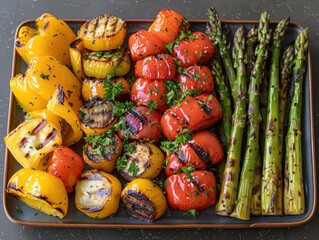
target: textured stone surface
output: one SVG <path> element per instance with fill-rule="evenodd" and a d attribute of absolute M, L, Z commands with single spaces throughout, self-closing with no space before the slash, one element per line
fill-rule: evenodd
<path fill-rule="evenodd" d="M 319 111 L 319 106 L 316 99 L 319 88 L 319 70 L 316 66 L 319 58 L 319 6 L 317 0 L 240 0 L 214 0 L 195 1 L 185 0 L 149 1 L 135 0 L 131 1 L 117 0 L 100 1 L 94 0 L 62 0 L 58 1 L 50 0 L 1 0 L 0 17 L 0 76 L 1 80 L 0 95 L 0 134 L 2 140 L 6 132 L 7 113 L 9 98 L 9 81 L 11 74 L 13 43 L 15 30 L 22 21 L 35 18 L 44 12 L 49 12 L 61 18 L 71 19 L 76 18 L 87 19 L 102 13 L 111 13 L 127 19 L 152 19 L 161 8 L 168 7 L 182 13 L 187 19 L 206 19 L 206 11 L 213 3 L 219 12 L 222 19 L 258 19 L 262 10 L 267 10 L 270 14 L 272 20 L 279 20 L 290 14 L 291 20 L 297 22 L 303 26 L 308 26 L 310 30 L 310 45 L 313 70 L 313 85 L 316 134 L 318 137 Z M 6 217 L 2 206 L 0 212 L 0 240 L 9 239 L 53 239 L 57 240 L 64 239 L 92 239 L 96 240 L 105 239 L 176 239 L 283 239 L 318 239 L 319 231 L 319 218 L 318 214 L 308 223 L 302 226 L 293 228 L 245 229 L 119 229 L 66 229 L 58 228 L 54 229 L 26 227 L 13 224 Z M 2 180 L 5 150 L 4 143 L 0 141 L 0 177 Z M 318 139 L 315 144 L 318 145 Z"/>

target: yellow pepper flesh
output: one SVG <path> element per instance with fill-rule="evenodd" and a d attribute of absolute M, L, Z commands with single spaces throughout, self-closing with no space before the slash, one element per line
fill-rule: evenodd
<path fill-rule="evenodd" d="M 68 196 L 63 183 L 62 180 L 44 171 L 25 168 L 22 168 L 13 175 L 8 182 L 7 187 L 7 191 L 9 195 L 14 197 L 20 200 L 25 203 L 31 207 L 41 211 L 47 214 L 61 218 L 65 217 L 68 211 Z"/>
<path fill-rule="evenodd" d="M 16 40 L 16 48 L 18 52 L 25 61 L 28 64 L 33 57 L 38 56 L 53 56 L 64 64 L 70 64 L 69 45 L 76 37 L 72 29 L 68 26 L 66 22 L 48 13 L 45 13 L 36 19 L 36 23 L 37 29 L 33 29 L 29 27 L 23 28 L 19 31 L 18 36 Z"/>
<path fill-rule="evenodd" d="M 82 106 L 81 95 L 81 83 L 67 67 L 53 57 L 47 56 L 40 56 L 34 58 L 31 60 L 28 68 L 24 74 L 19 74 L 10 80 L 10 87 L 17 100 L 23 109 L 27 112 L 45 108 L 51 96 L 59 83 L 69 95 L 69 100 L 76 112 Z"/>
<path fill-rule="evenodd" d="M 80 120 L 79 120 L 77 111 L 82 104 L 79 102 L 75 102 L 77 103 L 76 107 L 69 99 L 68 94 L 64 91 L 62 86 L 58 85 L 47 105 L 47 109 L 58 116 L 65 120 L 67 124 L 63 124 L 64 128 L 62 132 L 63 145 L 69 146 L 79 141 L 82 137 L 82 133 L 80 125 Z"/>
<path fill-rule="evenodd" d="M 7 147 L 18 162 L 25 168 L 37 168 L 40 161 L 49 153 L 62 144 L 62 137 L 60 131 L 57 129 L 49 122 L 45 119 L 41 118 L 35 118 L 30 120 L 26 120 L 20 124 L 17 128 L 10 132 L 4 139 L 5 143 Z"/>

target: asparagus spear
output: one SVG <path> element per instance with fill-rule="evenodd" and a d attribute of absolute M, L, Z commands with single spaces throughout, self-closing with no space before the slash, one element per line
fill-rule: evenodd
<path fill-rule="evenodd" d="M 282 149 L 284 132 L 284 126 L 288 96 L 290 87 L 292 71 L 294 58 L 294 45 L 290 44 L 285 50 L 282 56 L 281 64 L 280 69 L 280 95 L 279 116 L 280 114 L 279 121 L 279 136 L 280 148 L 279 154 L 282 155 L 283 153 Z"/>
<path fill-rule="evenodd" d="M 235 107 L 232 121 L 232 125 L 228 151 L 221 187 L 221 191 L 219 200 L 216 206 L 216 212 L 220 215 L 228 215 L 232 212 L 237 195 L 237 191 L 240 168 L 240 161 L 242 145 L 242 140 L 243 132 L 246 122 L 246 76 L 244 60 L 244 50 L 245 38 L 243 26 L 240 26 L 237 30 L 234 37 L 234 43 L 235 49 L 233 59 L 234 57 L 234 64 L 236 71 L 236 81 L 232 83 L 234 84 L 238 90 L 234 97 Z"/>
<path fill-rule="evenodd" d="M 259 155 L 259 156 L 256 160 L 253 179 L 252 194 L 250 209 L 251 214 L 256 215 L 261 215 L 261 186 L 262 172 L 261 155 Z"/>
<path fill-rule="evenodd" d="M 255 49 L 257 44 L 258 38 L 258 31 L 257 27 L 253 26 L 248 32 L 246 37 L 245 56 L 246 71 L 247 79 L 250 79 L 251 71 L 252 71 L 255 64 L 255 57 L 256 59 L 255 53 Z"/>
<path fill-rule="evenodd" d="M 232 112 L 231 101 L 229 95 L 229 90 L 225 82 L 225 77 L 224 77 L 222 64 L 218 55 L 218 53 L 216 53 L 210 64 L 211 70 L 214 77 L 214 81 L 216 84 L 217 91 L 218 93 L 221 106 L 223 113 L 222 124 L 223 128 L 223 132 L 227 146 L 229 142 L 231 129 L 231 124 Z"/>
<path fill-rule="evenodd" d="M 279 108 L 279 157 L 281 164 L 283 161 L 283 157 L 284 151 L 283 146 L 285 130 L 284 129 L 285 120 L 287 116 L 286 111 L 287 101 L 289 93 L 291 80 L 292 71 L 294 58 L 294 45 L 290 44 L 284 51 L 281 62 L 280 67 L 280 94 L 279 101 L 280 99 Z M 280 179 L 280 185 L 282 188 L 283 184 L 283 179 Z M 282 173 L 282 164 L 279 165 L 280 169 L 279 171 Z"/>
<path fill-rule="evenodd" d="M 250 220 L 250 209 L 252 193 L 254 174 L 256 163 L 256 159 L 260 158 L 259 145 L 259 126 L 260 122 L 259 101 L 259 90 L 262 79 L 262 75 L 266 54 L 267 48 L 270 40 L 269 27 L 269 14 L 265 11 L 261 17 L 258 31 L 259 33 L 259 40 L 260 42 L 255 51 L 256 58 L 256 62 L 253 68 L 250 80 L 248 94 L 248 108 L 247 112 L 248 116 L 247 145 L 242 168 L 238 193 L 237 201 L 231 216 L 237 218 L 244 220 Z"/>
<path fill-rule="evenodd" d="M 281 46 L 282 39 L 284 38 L 285 31 L 289 23 L 289 17 L 279 22 L 275 30 L 273 37 L 273 43 L 271 49 L 271 60 L 269 84 L 268 94 L 267 117 L 263 158 L 262 193 L 261 197 L 262 205 L 262 215 L 280 215 L 283 213 L 282 202 L 282 197 L 283 191 L 281 183 L 282 183 L 282 177 L 281 166 L 282 162 L 279 156 L 279 81 L 279 66 Z"/>
<path fill-rule="evenodd" d="M 264 150 L 265 136 L 266 123 L 267 113 L 268 93 L 268 84 L 269 74 L 268 72 L 269 68 L 268 64 L 269 65 L 268 61 L 266 61 L 263 68 L 265 69 L 265 72 L 263 74 L 260 92 L 260 109 L 261 117 L 260 136 L 260 150 L 261 158 L 262 158 Z"/>
<path fill-rule="evenodd" d="M 301 126 L 302 100 L 302 92 L 303 80 L 308 49 L 308 28 L 305 28 L 298 36 L 295 42 L 295 56 L 293 72 L 293 88 L 294 88 L 291 107 L 289 114 L 289 120 L 286 138 L 286 147 L 285 170 L 284 204 L 284 213 L 287 215 L 303 214 L 305 210 L 304 189 L 302 171 L 302 157 L 301 134 Z"/>
<path fill-rule="evenodd" d="M 218 46 L 219 52 L 223 62 L 225 68 L 226 78 L 230 87 L 231 91 L 231 95 L 234 103 L 236 102 L 236 98 L 240 89 L 238 89 L 236 82 L 236 75 L 233 64 L 227 41 L 227 37 L 225 37 L 222 31 L 222 25 L 219 17 L 217 12 L 215 8 L 209 8 L 208 11 L 208 15 L 209 19 L 206 28 L 206 32 L 211 40 L 214 44 L 216 46 Z"/>

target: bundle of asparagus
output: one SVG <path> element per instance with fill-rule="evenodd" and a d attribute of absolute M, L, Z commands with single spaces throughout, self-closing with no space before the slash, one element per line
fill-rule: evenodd
<path fill-rule="evenodd" d="M 308 29 L 303 30 L 296 39 L 295 44 L 288 46 L 281 55 L 281 46 L 285 35 L 285 31 L 289 23 L 289 18 L 284 19 L 278 23 L 272 37 L 269 25 L 269 15 L 266 11 L 262 13 L 258 27 L 252 27 L 246 34 L 243 26 L 239 26 L 234 34 L 232 57 L 230 51 L 226 28 L 222 23 L 215 8 L 208 8 L 208 14 L 209 18 L 206 31 L 216 48 L 217 53 L 210 65 L 216 82 L 218 93 L 224 113 L 223 124 L 224 139 L 228 140 L 227 156 L 221 182 L 221 188 L 216 210 L 217 215 L 230 216 L 245 220 L 250 219 L 250 214 L 263 215 L 277 215 L 286 214 L 300 214 L 305 211 L 302 172 L 301 137 L 300 127 L 302 102 L 302 85 L 308 48 Z M 286 111 L 289 87 L 293 89 L 291 108 Z M 289 114 L 289 122 L 287 134 L 285 135 L 284 124 L 285 114 Z M 282 159 L 285 152 L 285 186 L 283 191 L 283 169 Z M 269 43 L 273 42 L 270 49 L 270 64 L 267 63 Z M 293 86 L 290 86 L 290 79 L 293 68 Z M 263 114 L 264 128 L 259 128 Z M 259 108 L 263 106 L 268 106 L 266 111 Z M 269 79 L 266 73 L 269 64 Z M 284 135 L 287 139 L 284 145 Z"/>

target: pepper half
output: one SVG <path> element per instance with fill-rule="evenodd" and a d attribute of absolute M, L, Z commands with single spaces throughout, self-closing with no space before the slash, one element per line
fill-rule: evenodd
<path fill-rule="evenodd" d="M 54 150 L 62 144 L 62 137 L 60 131 L 52 124 L 48 120 L 41 118 L 35 118 L 30 120 L 26 120 L 20 124 L 17 128 L 10 132 L 4 139 L 5 143 L 7 147 L 18 162 L 25 168 L 39 168 L 39 164 L 42 159 L 46 157 L 46 155 Z"/>
<path fill-rule="evenodd" d="M 48 56 L 39 56 L 34 58 L 29 62 L 28 68 L 24 74 L 19 74 L 10 80 L 10 87 L 17 100 L 23 109 L 27 112 L 46 108 L 48 102 L 59 83 L 63 88 L 64 92 L 68 95 L 68 104 L 73 108 L 76 113 L 82 104 L 81 97 L 81 83 L 68 68 L 55 58 Z"/>
<path fill-rule="evenodd" d="M 68 196 L 62 180 L 44 171 L 25 168 L 22 168 L 13 175 L 8 182 L 7 187 L 7 191 L 9 195 L 16 198 L 20 200 L 31 207 L 41 211 L 47 214 L 61 218 L 61 219 L 66 216 L 68 209 Z"/>
<path fill-rule="evenodd" d="M 80 121 L 77 113 L 79 108 L 81 107 L 82 103 L 77 101 L 75 106 L 69 99 L 70 93 L 65 92 L 62 86 L 58 85 L 56 89 L 53 93 L 47 105 L 47 109 L 51 111 L 54 114 L 61 117 L 65 121 L 63 125 L 63 131 L 61 132 L 63 137 L 63 145 L 69 146 L 79 141 L 82 137 L 82 132 L 80 126 Z"/>
<path fill-rule="evenodd" d="M 116 213 L 119 207 L 121 188 L 121 184 L 119 180 L 114 176 L 105 172 L 94 169 L 82 173 L 79 179 L 76 184 L 75 193 L 75 203 L 78 210 L 79 210 L 88 216 L 94 218 L 101 219 Z"/>
<path fill-rule="evenodd" d="M 63 20 L 59 19 L 48 13 L 45 13 L 36 19 L 36 29 L 26 26 L 21 27 L 18 33 L 18 36 L 15 42 L 16 49 L 19 54 L 24 60 L 28 64 L 33 57 L 38 56 L 53 56 L 64 64 L 70 64 L 70 57 L 68 48 L 70 43 L 75 40 L 76 36 L 70 27 Z"/>

